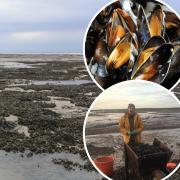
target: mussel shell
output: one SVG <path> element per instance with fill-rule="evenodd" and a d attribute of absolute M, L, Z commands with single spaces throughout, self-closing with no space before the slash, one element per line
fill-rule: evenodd
<path fill-rule="evenodd" d="M 96 72 L 98 67 L 98 63 L 96 62 L 94 63 L 93 57 L 90 61 L 90 64 L 89 62 L 88 67 L 92 75 L 94 75 Z"/>
<path fill-rule="evenodd" d="M 179 37 L 180 35 L 180 21 L 178 17 L 173 12 L 165 11 L 166 16 L 165 19 L 165 30 L 166 34 L 168 37 L 169 41 L 171 41 Z"/>
<path fill-rule="evenodd" d="M 175 13 L 169 11 L 165 11 L 165 19 L 166 29 L 168 29 L 174 27 L 180 27 L 180 21 L 178 17 L 177 17 Z"/>
<path fill-rule="evenodd" d="M 90 60 L 93 56 L 95 51 L 96 44 L 96 41 L 93 40 L 93 38 L 87 38 L 85 44 L 85 55 L 87 59 L 87 64 L 91 63 L 90 62 Z"/>
<path fill-rule="evenodd" d="M 180 45 L 174 54 L 171 60 L 171 64 L 170 68 L 169 73 L 173 73 L 176 69 L 176 72 L 180 72 L 180 68 L 178 68 L 176 67 L 180 67 Z"/>
<path fill-rule="evenodd" d="M 87 38 L 85 44 L 85 53 L 87 60 L 88 65 L 90 62 L 90 60 L 94 54 L 95 50 L 95 43 L 93 39 L 89 38 Z"/>
<path fill-rule="evenodd" d="M 131 45 L 130 40 L 130 36 L 128 33 L 118 44 L 114 49 L 110 55 L 107 61 L 106 65 L 107 69 L 117 69 L 119 68 L 123 65 L 127 63 L 130 57 L 130 47 Z"/>
<path fill-rule="evenodd" d="M 108 6 L 101 11 L 97 16 L 96 18 L 99 24 L 104 25 L 106 25 L 109 21 L 111 14 L 113 10 L 113 6 L 110 5 Z"/>
<path fill-rule="evenodd" d="M 180 76 L 180 68 L 177 67 L 180 67 L 180 45 L 175 51 L 175 52 L 171 59 L 171 62 L 169 70 L 165 80 L 162 85 L 168 88 L 169 89 L 179 80 Z"/>
<path fill-rule="evenodd" d="M 100 40 L 96 43 L 96 46 L 93 58 L 95 59 L 93 60 L 97 62 L 100 61 L 104 61 L 104 62 L 108 59 L 108 55 L 107 44 L 104 42 L 106 41 Z"/>
<path fill-rule="evenodd" d="M 173 41 L 173 40 L 178 38 L 180 35 L 180 28 L 172 27 L 173 28 L 166 29 L 166 34 L 168 38 L 169 42 Z"/>
<path fill-rule="evenodd" d="M 90 61 L 90 60 L 94 55 L 96 47 L 97 41 L 103 37 L 105 32 L 100 30 L 96 27 L 95 26 L 94 22 L 93 22 L 88 31 L 85 43 L 85 55 L 88 61 L 88 65 Z"/>
<path fill-rule="evenodd" d="M 137 13 L 137 8 L 135 4 L 137 2 L 131 3 L 132 0 L 120 0 L 120 3 L 122 7 L 121 9 L 122 9 L 128 13 L 132 20 L 133 20 L 134 24 L 136 24 L 136 21 L 137 17 L 134 13 L 134 9 Z"/>
<path fill-rule="evenodd" d="M 179 49 L 180 43 L 180 37 L 173 39 L 171 42 L 174 47 L 178 47 Z"/>
<path fill-rule="evenodd" d="M 152 36 L 154 37 L 150 38 L 144 47 L 144 49 L 143 50 L 153 47 L 159 46 L 165 43 L 165 39 L 161 36 Z"/>
<path fill-rule="evenodd" d="M 117 10 L 114 10 L 112 15 L 111 22 L 107 27 L 107 37 L 106 35 L 108 47 L 111 49 L 114 48 L 115 45 L 124 37 L 126 33 L 126 28 L 125 30 L 123 19 L 118 15 Z"/>
<path fill-rule="evenodd" d="M 137 45 L 133 43 L 133 37 L 131 41 L 130 44 L 131 42 L 130 52 L 130 56 L 129 61 L 127 67 L 127 79 L 130 79 L 132 71 L 133 71 L 133 68 L 136 60 L 138 56 L 138 50 L 136 46 Z"/>
<path fill-rule="evenodd" d="M 94 78 L 99 85 L 104 89 L 106 89 L 114 84 L 113 83 L 111 76 L 110 78 L 110 76 L 102 77 L 95 75 Z"/>
<path fill-rule="evenodd" d="M 150 32 L 149 22 L 148 21 L 144 10 L 142 6 L 140 5 L 139 4 L 138 17 L 137 21 L 138 35 L 139 48 L 139 52 L 141 51 L 144 46 L 150 38 L 151 37 Z"/>
<path fill-rule="evenodd" d="M 170 44 L 164 44 L 158 48 L 148 59 L 138 71 L 134 76 L 133 79 L 137 79 L 148 80 L 161 84 L 165 78 L 168 72 L 169 66 L 170 68 L 170 63 L 171 57 L 173 53 L 173 46 Z"/>
<path fill-rule="evenodd" d="M 132 19 L 127 12 L 119 8 L 117 10 L 118 15 L 122 17 L 126 23 L 127 26 L 129 31 L 133 33 L 135 33 L 136 29 L 136 26 Z"/>
<path fill-rule="evenodd" d="M 156 6 L 151 15 L 150 18 L 149 24 L 151 37 L 156 36 L 162 36 L 163 38 L 164 34 L 165 25 L 164 16 L 165 16 L 162 9 L 160 5 L 159 5 L 157 6 Z"/>
<path fill-rule="evenodd" d="M 144 47 L 140 54 L 139 55 L 135 64 L 133 70 L 131 77 L 132 79 L 136 73 L 141 67 L 148 59 L 155 50 L 161 45 L 165 43 L 164 37 L 163 39 L 161 36 L 155 36 L 151 38 Z"/>
<path fill-rule="evenodd" d="M 95 74 L 96 75 L 100 77 L 104 77 L 108 76 L 108 73 L 106 69 L 105 64 L 104 62 L 98 62 L 98 65 L 97 70 Z"/>
<path fill-rule="evenodd" d="M 126 32 L 124 28 L 121 26 L 119 25 L 117 26 L 112 29 L 109 27 L 107 31 L 108 47 L 112 49 L 114 47 L 115 47 L 116 44 L 125 36 Z"/>
<path fill-rule="evenodd" d="M 134 3 L 138 3 L 139 4 L 144 8 L 147 6 L 147 2 L 149 1 L 141 0 L 130 0 Z"/>

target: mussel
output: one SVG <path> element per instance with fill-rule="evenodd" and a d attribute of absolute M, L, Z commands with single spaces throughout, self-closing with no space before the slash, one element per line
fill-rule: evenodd
<path fill-rule="evenodd" d="M 97 15 L 96 19 L 99 24 L 103 26 L 106 26 L 109 21 L 112 10 L 113 12 L 113 8 L 110 4 L 110 6 L 108 6 L 104 9 Z"/>
<path fill-rule="evenodd" d="M 129 32 L 135 33 L 136 29 L 136 26 L 133 20 L 127 12 L 119 8 L 116 10 L 119 16 L 121 16 L 126 23 L 124 25 L 125 28 L 128 29 Z"/>
<path fill-rule="evenodd" d="M 172 12 L 161 3 L 153 0 L 149 0 L 145 1 L 141 0 L 120 0 L 111 4 L 109 8 L 107 7 L 95 18 L 88 31 L 85 46 L 85 53 L 90 70 L 96 80 L 103 88 L 107 88 L 113 84 L 123 81 L 128 80 L 140 79 L 152 81 L 161 84 L 169 89 L 179 80 L 180 70 L 179 71 L 180 59 L 180 21 L 174 12 Z M 167 83 L 170 81 L 174 83 Z"/>
<path fill-rule="evenodd" d="M 174 83 L 175 85 L 177 81 L 178 82 L 180 75 L 180 68 L 177 67 L 180 67 L 180 45 L 175 45 L 174 48 L 174 53 L 171 59 L 171 62 L 169 70 L 165 80 L 162 84 L 164 86 L 168 88 L 169 90 L 172 86 L 173 88 Z"/>
<path fill-rule="evenodd" d="M 111 85 L 112 85 L 113 80 L 112 78 L 107 71 L 105 66 L 105 62 L 101 62 L 97 63 L 97 69 L 94 75 L 95 80 L 96 80 L 101 87 L 106 88 L 107 88 Z"/>
<path fill-rule="evenodd" d="M 96 43 L 96 46 L 94 54 L 94 60 L 98 62 L 106 61 L 108 58 L 108 53 L 107 46 L 105 42 L 106 41 L 100 40 Z"/>
<path fill-rule="evenodd" d="M 131 43 L 129 42 L 130 36 L 128 35 L 126 35 L 118 44 L 110 55 L 107 61 L 106 65 L 107 69 L 117 69 L 121 67 L 123 65 L 127 63 L 130 57 L 130 49 Z"/>
<path fill-rule="evenodd" d="M 150 18 L 149 24 L 150 28 L 150 33 L 151 37 L 156 36 L 162 36 L 163 38 L 165 31 L 165 27 L 164 29 L 165 23 L 164 18 L 165 16 L 162 9 L 160 5 L 158 6 L 156 6 L 151 15 Z"/>
<path fill-rule="evenodd" d="M 108 25 L 107 30 L 107 42 L 109 47 L 111 48 L 115 46 L 125 35 L 126 34 L 126 30 L 123 25 L 123 19 L 118 15 L 117 10 L 115 10 L 112 15 L 112 22 Z"/>
<path fill-rule="evenodd" d="M 140 4 L 139 6 L 138 13 L 137 25 L 138 31 L 138 42 L 140 46 L 139 53 L 141 50 L 150 38 L 151 37 L 149 24 L 143 8 Z"/>
<path fill-rule="evenodd" d="M 138 70 L 139 70 L 144 63 L 146 63 L 146 62 L 153 53 L 161 44 L 165 43 L 164 37 L 163 39 L 161 36 L 155 36 L 151 38 L 147 43 L 143 49 L 140 53 L 138 58 L 137 59 L 136 63 L 133 69 L 132 76 L 131 74 L 131 79 L 133 79 Z"/>
<path fill-rule="evenodd" d="M 133 79 L 149 80 L 160 84 L 165 78 L 167 74 L 168 70 L 170 66 L 171 59 L 173 52 L 173 45 L 171 44 L 164 44 L 161 46 L 152 53 L 141 67 L 134 75 L 132 78 Z"/>
<path fill-rule="evenodd" d="M 179 37 L 180 37 L 180 21 L 176 15 L 174 13 L 165 11 L 165 32 L 168 38 L 167 38 L 169 42 L 173 41 Z"/>

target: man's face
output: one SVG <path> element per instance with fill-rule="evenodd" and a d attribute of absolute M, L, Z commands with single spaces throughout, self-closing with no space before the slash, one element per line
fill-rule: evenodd
<path fill-rule="evenodd" d="M 135 113 L 135 107 L 134 106 L 130 106 L 129 108 L 128 106 L 128 114 L 130 115 L 134 115 Z"/>

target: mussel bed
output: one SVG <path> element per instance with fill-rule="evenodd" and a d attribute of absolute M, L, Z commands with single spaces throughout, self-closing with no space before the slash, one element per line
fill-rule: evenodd
<path fill-rule="evenodd" d="M 180 71 L 178 67 L 180 64 L 180 45 L 179 41 L 180 29 L 180 21 L 176 14 L 169 9 L 164 5 L 157 1 L 147 0 L 145 4 L 144 1 L 132 0 L 121 0 L 113 3 L 103 9 L 92 22 L 87 32 L 85 44 L 85 61 L 87 64 L 90 72 L 94 77 L 94 78 L 101 87 L 105 89 L 112 85 L 122 81 L 139 79 L 151 81 L 160 84 L 169 89 L 179 80 Z M 169 81 L 173 79 L 173 84 Z"/>
<path fill-rule="evenodd" d="M 135 152 L 138 157 L 146 156 L 147 155 L 159 153 L 163 152 L 165 151 L 161 148 L 160 147 L 148 144 L 145 144 L 141 143 L 139 144 L 130 144 L 130 146 L 134 152 Z"/>

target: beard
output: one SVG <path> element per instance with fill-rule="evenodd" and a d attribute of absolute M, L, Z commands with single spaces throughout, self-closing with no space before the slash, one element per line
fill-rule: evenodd
<path fill-rule="evenodd" d="M 131 117 L 135 115 L 135 112 L 128 112 L 128 116 L 130 116 Z"/>

